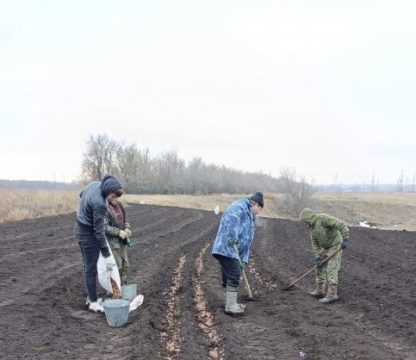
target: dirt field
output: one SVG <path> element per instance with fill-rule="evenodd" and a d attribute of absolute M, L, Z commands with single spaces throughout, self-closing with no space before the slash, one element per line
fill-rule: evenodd
<path fill-rule="evenodd" d="M 249 278 L 258 301 L 247 303 L 247 315 L 243 318 L 231 318 L 223 313 L 223 298 L 217 261 L 209 255 L 220 218 L 211 212 L 145 205 L 134 205 L 129 208 L 130 221 L 138 234 L 130 254 L 131 265 L 130 280 L 138 284 L 146 302 L 131 315 L 128 324 L 122 328 L 109 328 L 103 315 L 90 313 L 84 310 L 84 289 L 82 285 L 80 251 L 73 238 L 74 214 L 0 225 L 1 282 L 0 293 L 0 358 L 5 359 L 89 359 L 93 360 L 120 359 L 300 359 L 300 351 L 305 353 L 304 359 L 416 359 L 416 326 L 415 273 L 416 233 L 355 228 L 351 232 L 351 247 L 344 253 L 340 289 L 341 301 L 325 307 L 305 293 L 313 283 L 312 277 L 306 279 L 294 290 L 283 292 L 281 286 L 311 268 L 313 257 L 308 243 L 307 228 L 300 223 L 281 219 L 259 219 Z"/>

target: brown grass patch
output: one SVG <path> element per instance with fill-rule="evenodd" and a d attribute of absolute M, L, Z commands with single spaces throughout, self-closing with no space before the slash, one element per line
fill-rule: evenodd
<path fill-rule="evenodd" d="M 76 211 L 79 199 L 77 191 L 58 191 L 36 190 L 18 190 L 0 189 L 0 196 L 2 200 L 2 206 L 0 209 L 0 223 L 47 216 L 66 214 Z"/>

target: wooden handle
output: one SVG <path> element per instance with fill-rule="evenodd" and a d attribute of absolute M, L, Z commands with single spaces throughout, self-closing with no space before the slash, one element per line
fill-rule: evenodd
<path fill-rule="evenodd" d="M 309 270 L 304 274 L 302 276 L 295 280 L 286 287 L 288 289 L 294 285 L 312 272 L 316 269 L 317 269 L 317 266 L 315 266 Z M 342 250 L 342 248 L 339 248 L 339 249 L 329 256 L 328 256 L 323 260 L 321 264 L 323 264 L 330 260 L 332 258 Z"/>
<path fill-rule="evenodd" d="M 248 295 L 251 299 L 253 297 L 252 294 L 248 281 L 245 271 L 242 265 L 242 262 L 239 255 L 238 249 L 236 245 L 237 244 L 233 244 L 234 251 L 236 252 L 239 263 L 242 270 L 243 275 L 243 279 L 248 293 Z"/>

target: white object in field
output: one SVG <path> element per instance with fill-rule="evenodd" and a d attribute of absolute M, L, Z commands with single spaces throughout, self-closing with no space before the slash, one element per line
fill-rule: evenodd
<path fill-rule="evenodd" d="M 112 294 L 113 290 L 111 284 L 111 278 L 115 281 L 119 289 L 121 289 L 121 283 L 119 271 L 115 261 L 114 257 L 107 242 L 108 248 L 110 252 L 110 260 L 115 264 L 112 271 L 107 271 L 105 258 L 102 256 L 101 251 L 97 263 L 97 268 L 98 280 L 101 286 L 108 292 Z"/>
<path fill-rule="evenodd" d="M 144 205 L 146 203 L 144 202 L 146 201 L 143 200 L 139 201 L 140 206 L 141 205 Z"/>
<path fill-rule="evenodd" d="M 361 227 L 372 228 L 378 228 L 375 226 L 370 224 L 366 221 L 360 221 L 359 224 Z"/>
<path fill-rule="evenodd" d="M 144 296 L 140 294 L 135 298 L 134 298 L 130 304 L 129 311 L 130 312 L 135 310 L 140 306 L 143 304 Z"/>
<path fill-rule="evenodd" d="M 220 210 L 219 204 L 217 204 L 214 209 L 214 212 L 217 216 L 219 214 Z"/>

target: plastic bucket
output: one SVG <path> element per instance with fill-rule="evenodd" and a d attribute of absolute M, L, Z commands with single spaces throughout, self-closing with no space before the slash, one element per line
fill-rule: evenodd
<path fill-rule="evenodd" d="M 120 299 L 106 299 L 103 304 L 105 314 L 108 325 L 112 327 L 120 327 L 127 323 L 128 319 L 130 303 L 126 300 Z"/>
<path fill-rule="evenodd" d="M 137 284 L 130 284 L 126 285 L 122 285 L 121 288 L 121 298 L 129 301 L 130 303 L 137 295 Z"/>

